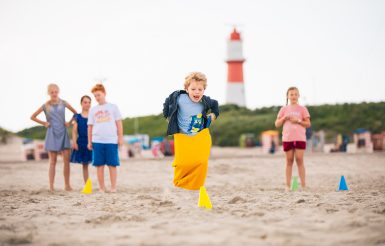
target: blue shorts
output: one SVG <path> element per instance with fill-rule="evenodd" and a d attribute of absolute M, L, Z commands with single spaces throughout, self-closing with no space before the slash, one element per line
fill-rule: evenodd
<path fill-rule="evenodd" d="M 104 165 L 113 166 L 120 166 L 120 163 L 118 153 L 118 145 L 116 144 L 95 143 L 92 143 L 93 151 L 93 166 L 100 166 Z"/>

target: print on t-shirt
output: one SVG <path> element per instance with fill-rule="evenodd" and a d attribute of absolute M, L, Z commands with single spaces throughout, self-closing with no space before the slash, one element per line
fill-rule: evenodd
<path fill-rule="evenodd" d="M 286 112 L 288 113 L 284 116 L 290 116 L 288 117 L 295 116 L 299 119 L 303 119 L 302 118 L 301 112 L 296 111 L 292 111 L 290 112 Z"/>
<path fill-rule="evenodd" d="M 202 114 L 198 114 L 191 117 L 191 121 L 190 126 L 188 130 L 189 133 L 196 133 L 203 129 L 203 119 Z"/>
<path fill-rule="evenodd" d="M 111 115 L 109 111 L 107 110 L 100 110 L 95 113 L 95 121 L 98 123 L 107 122 L 111 120 Z"/>

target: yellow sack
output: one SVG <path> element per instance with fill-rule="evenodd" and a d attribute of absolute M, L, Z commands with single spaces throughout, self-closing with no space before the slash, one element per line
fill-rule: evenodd
<path fill-rule="evenodd" d="M 173 182 L 175 186 L 191 190 L 199 190 L 201 186 L 204 186 L 208 168 L 208 161 L 210 154 L 211 144 L 212 146 L 211 136 L 208 128 L 205 128 L 194 136 L 189 136 L 179 133 L 174 135 L 174 140 L 175 156 L 173 164 L 174 170 L 174 178 Z"/>

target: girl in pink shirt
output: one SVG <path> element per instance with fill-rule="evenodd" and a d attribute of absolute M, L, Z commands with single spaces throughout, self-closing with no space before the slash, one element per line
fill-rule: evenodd
<path fill-rule="evenodd" d="M 295 87 L 290 87 L 287 91 L 286 105 L 280 109 L 275 122 L 275 126 L 278 128 L 283 125 L 283 129 L 282 136 L 283 146 L 286 156 L 286 190 L 290 192 L 290 186 L 292 174 L 292 169 L 295 157 L 302 188 L 304 189 L 306 185 L 305 179 L 304 154 L 306 147 L 306 128 L 311 127 L 310 116 L 307 108 L 298 104 L 299 90 Z M 290 105 L 287 104 L 290 100 Z"/>

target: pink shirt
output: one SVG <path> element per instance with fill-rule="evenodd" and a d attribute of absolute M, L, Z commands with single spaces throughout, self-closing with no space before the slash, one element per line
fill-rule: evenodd
<path fill-rule="evenodd" d="M 284 121 L 282 136 L 282 141 L 288 142 L 293 141 L 306 141 L 306 128 L 301 125 L 293 123 L 288 120 Z M 289 116 L 293 116 L 303 120 L 307 118 L 310 118 L 310 115 L 306 107 L 298 105 L 291 105 L 283 106 L 280 110 L 278 114 L 278 118 Z"/>

